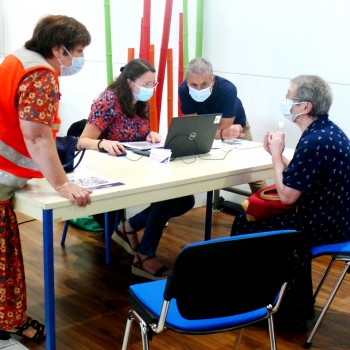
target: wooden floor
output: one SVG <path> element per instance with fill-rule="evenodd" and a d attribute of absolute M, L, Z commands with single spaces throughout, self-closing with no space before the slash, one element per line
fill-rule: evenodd
<path fill-rule="evenodd" d="M 108 350 L 121 349 L 126 319 L 129 308 L 126 291 L 129 284 L 146 281 L 132 275 L 130 271 L 132 257 L 112 241 L 112 255 L 110 267 L 105 265 L 105 254 L 102 234 L 83 231 L 70 226 L 65 247 L 60 247 L 60 241 L 63 223 L 55 224 L 54 235 L 56 311 L 57 350 Z M 23 222 L 20 226 L 26 273 L 28 296 L 28 315 L 43 321 L 44 317 L 42 238 L 42 227 L 40 221 L 26 221 L 31 219 L 17 212 L 18 222 Z M 350 311 L 349 278 L 346 278 L 313 342 L 312 349 L 350 349 Z M 165 230 L 158 253 L 160 261 L 170 266 L 182 247 L 188 243 L 203 240 L 205 208 L 196 208 L 179 218 L 172 219 Z M 166 331 L 154 337 L 150 347 L 154 350 L 194 350 L 231 349 L 235 338 L 235 331 L 218 334 L 202 336 L 188 336 Z M 253 349 L 269 349 L 268 331 L 264 328 L 252 326 L 244 330 L 240 350 Z M 307 336 L 305 333 L 287 333 L 277 332 L 277 344 L 279 350 L 301 349 Z M 233 216 L 223 213 L 213 213 L 213 237 L 227 236 L 230 231 Z M 141 338 L 135 327 L 131 337 L 129 350 L 142 350 Z M 323 258 L 314 262 L 314 278 L 316 284 L 328 261 Z M 20 338 L 16 338 L 29 349 L 45 350 L 45 341 L 38 344 Z M 335 272 L 339 271 L 340 265 L 336 265 L 331 281 L 326 284 L 326 292 L 329 292 L 330 285 L 334 280 Z M 317 301 L 317 311 L 324 301 L 325 293 L 321 292 Z"/>

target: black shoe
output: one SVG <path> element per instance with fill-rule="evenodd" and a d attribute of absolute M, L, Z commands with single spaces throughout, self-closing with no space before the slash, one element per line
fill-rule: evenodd
<path fill-rule="evenodd" d="M 9 332 L 5 331 L 0 331 L 0 340 L 9 340 L 11 337 Z"/>

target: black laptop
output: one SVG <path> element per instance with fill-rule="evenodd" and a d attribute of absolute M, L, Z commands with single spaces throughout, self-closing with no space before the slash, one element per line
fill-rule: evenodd
<path fill-rule="evenodd" d="M 150 156 L 150 148 L 163 148 L 172 150 L 171 158 L 190 156 L 208 153 L 211 149 L 220 121 L 222 114 L 218 113 L 216 114 L 208 114 L 189 116 L 176 117 L 172 119 L 165 142 L 160 144 L 152 144 L 148 142 L 127 142 L 123 143 L 126 149 L 130 149 L 135 153 L 145 156 Z"/>
<path fill-rule="evenodd" d="M 220 121 L 222 114 L 219 113 L 215 114 L 208 114 L 178 117 L 173 118 L 163 147 L 172 151 L 171 158 L 183 157 L 208 153 L 211 149 Z"/>

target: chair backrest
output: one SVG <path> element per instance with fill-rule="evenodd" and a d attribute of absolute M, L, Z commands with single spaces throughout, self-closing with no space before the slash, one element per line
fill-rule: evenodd
<path fill-rule="evenodd" d="M 179 311 L 184 318 L 195 319 L 221 317 L 248 312 L 274 303 L 277 295 L 283 283 L 288 281 L 288 266 L 292 263 L 298 235 L 295 230 L 285 230 L 236 236 L 206 241 L 190 244 L 184 248 L 176 259 L 173 270 L 168 278 L 164 296 L 165 301 L 176 298 Z"/>
<path fill-rule="evenodd" d="M 80 137 L 80 136 L 84 129 L 86 124 L 87 119 L 80 119 L 82 120 L 73 123 L 69 128 L 67 132 L 68 137 L 69 135 L 73 136 Z"/>

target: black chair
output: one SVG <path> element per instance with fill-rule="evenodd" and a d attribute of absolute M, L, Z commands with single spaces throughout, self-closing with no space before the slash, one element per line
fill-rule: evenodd
<path fill-rule="evenodd" d="M 110 263 L 110 237 L 112 233 L 116 228 L 115 225 L 117 225 L 119 221 L 125 214 L 124 209 L 115 211 L 115 218 L 116 219 L 112 218 L 115 223 L 116 224 L 112 226 L 109 219 L 109 213 L 107 212 L 104 213 L 104 220 L 99 220 L 99 224 L 104 227 L 105 235 L 105 246 L 106 264 L 109 265 Z M 80 137 L 81 133 L 82 133 L 85 127 L 87 119 L 82 119 L 73 123 L 69 128 L 67 132 L 67 136 L 71 135 L 72 136 Z M 64 246 L 69 226 L 69 220 L 66 220 L 64 226 L 61 239 L 61 246 Z M 94 216 L 97 219 L 96 215 Z"/>
<path fill-rule="evenodd" d="M 319 316 L 310 332 L 308 337 L 304 345 L 304 349 L 309 349 L 312 345 L 313 339 L 322 321 L 334 298 L 347 273 L 350 266 L 350 241 L 340 243 L 328 244 L 312 247 L 311 254 L 312 252 L 312 258 L 316 258 L 322 256 L 331 256 L 331 260 L 314 294 L 315 300 L 321 288 L 335 261 L 343 261 L 344 265 L 341 271 L 338 276 L 337 280 Z"/>
<path fill-rule="evenodd" d="M 153 335 L 161 333 L 165 328 L 181 333 L 194 335 L 216 333 L 236 329 L 240 330 L 236 338 L 234 349 L 238 348 L 244 327 L 267 319 L 269 329 L 271 350 L 276 348 L 273 319 L 273 315 L 278 309 L 287 284 L 288 276 L 288 265 L 291 261 L 296 245 L 296 231 L 290 230 L 243 235 L 205 241 L 187 245 L 180 253 L 175 262 L 174 267 L 167 280 L 155 281 L 131 285 L 129 289 L 129 296 L 133 309 L 129 310 L 122 349 L 126 350 L 128 346 L 132 323 L 135 319 L 139 323 L 144 350 L 149 349 L 149 340 Z"/>

